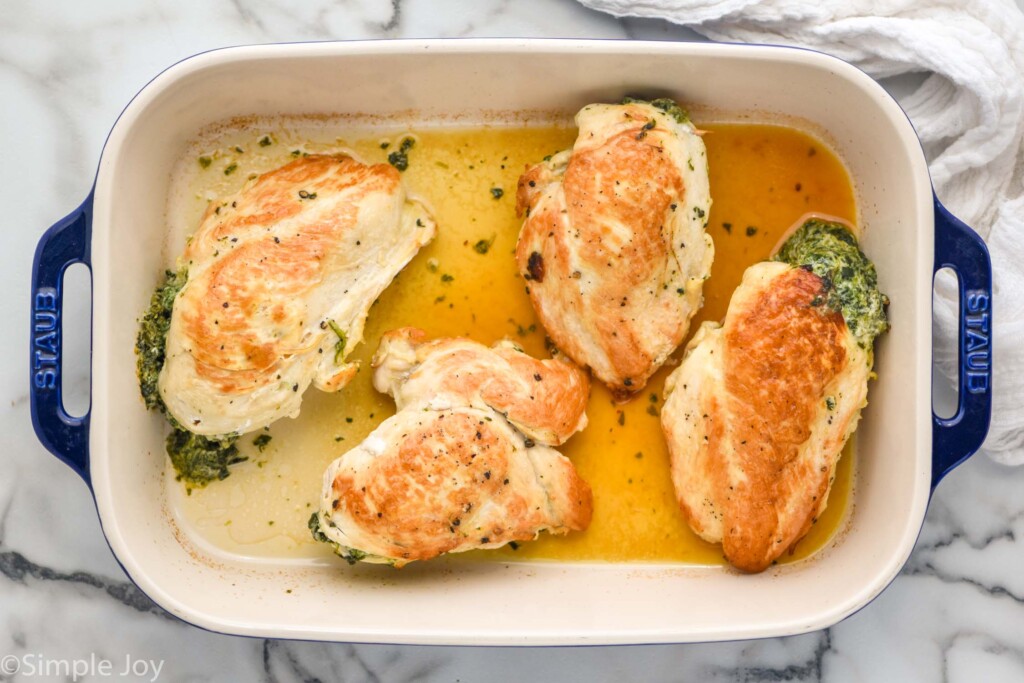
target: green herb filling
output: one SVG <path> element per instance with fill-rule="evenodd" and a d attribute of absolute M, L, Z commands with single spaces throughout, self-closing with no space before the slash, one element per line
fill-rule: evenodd
<path fill-rule="evenodd" d="M 187 280 L 187 271 L 183 269 L 177 272 L 166 270 L 164 282 L 156 288 L 151 298 L 150 305 L 141 322 L 136 342 L 137 368 L 141 392 L 147 409 L 158 409 L 164 412 L 163 404 L 158 391 L 158 379 L 165 360 L 165 351 L 166 337 L 170 324 L 173 301 Z"/>
<path fill-rule="evenodd" d="M 166 450 L 178 475 L 178 479 L 197 487 L 202 487 L 211 481 L 225 479 L 230 473 L 228 467 L 248 459 L 239 453 L 236 445 L 237 435 L 229 435 L 222 437 L 208 437 L 197 435 L 180 428 L 172 418 L 167 416 L 173 428 L 166 440 Z"/>
<path fill-rule="evenodd" d="M 177 272 L 166 270 L 163 284 L 159 285 L 152 295 L 149 308 L 142 318 L 136 342 L 137 368 L 141 393 L 147 409 L 160 411 L 165 417 L 173 429 L 166 439 L 166 449 L 179 478 L 196 487 L 205 486 L 209 481 L 224 479 L 229 475 L 228 466 L 246 460 L 234 445 L 238 435 L 207 437 L 194 434 L 186 430 L 168 413 L 159 393 L 158 380 L 165 361 L 166 338 L 170 324 L 174 300 L 187 281 L 187 271 L 183 268 Z"/>
<path fill-rule="evenodd" d="M 352 565 L 366 558 L 368 553 L 357 549 L 344 546 L 333 541 L 322 532 L 319 513 L 314 512 L 311 516 L 308 522 L 308 527 L 314 540 L 318 542 L 322 542 L 330 544 L 333 548 L 335 553 Z"/>
<path fill-rule="evenodd" d="M 650 101 L 631 97 L 626 97 L 622 100 L 622 104 L 629 104 L 633 103 L 642 104 L 648 104 L 662 111 L 672 118 L 677 122 L 681 124 L 689 123 L 690 119 L 688 113 L 683 109 L 673 100 L 669 98 L 658 98 Z"/>
<path fill-rule="evenodd" d="M 856 238 L 844 224 L 810 218 L 782 246 L 774 260 L 809 270 L 823 280 L 824 294 L 814 302 L 841 313 L 849 329 L 862 348 L 870 349 L 876 336 L 890 329 L 886 311 L 889 302 L 887 297 L 879 291 L 875 266 L 859 249 Z"/>

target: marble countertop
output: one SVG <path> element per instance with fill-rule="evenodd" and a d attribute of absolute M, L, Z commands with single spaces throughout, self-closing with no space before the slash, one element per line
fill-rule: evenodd
<path fill-rule="evenodd" d="M 697 645 L 529 649 L 361 646 L 249 639 L 208 633 L 169 617 L 128 581 L 104 542 L 91 496 L 79 478 L 42 448 L 31 431 L 26 378 L 30 262 L 35 245 L 45 228 L 74 208 L 88 193 L 105 137 L 124 105 L 153 75 L 182 58 L 220 46 L 288 41 L 405 37 L 532 36 L 693 40 L 697 34 L 656 21 L 616 20 L 585 9 L 568 0 L 442 0 L 360 0 L 294 3 L 233 0 L 185 3 L 168 0 L 24 3 L 0 0 L 0 129 L 4 134 L 4 171 L 0 191 L 6 234 L 0 276 L 7 294 L 0 299 L 0 349 L 7 360 L 0 366 L 0 431 L 4 434 L 0 483 L 0 680 L 58 679 L 10 674 L 3 658 L 12 654 L 21 661 L 109 659 L 110 675 L 95 670 L 78 681 L 117 677 L 127 664 L 134 665 L 133 680 L 188 681 L 493 681 L 497 680 L 904 681 L 1024 681 L 1024 527 L 1024 469 L 1009 469 L 976 457 L 955 471 L 936 490 L 917 548 L 893 585 L 865 609 L 826 631 L 784 639 Z M 88 385 L 84 347 L 71 349 L 73 384 L 81 406 Z M 82 339 L 88 316 L 81 309 L 66 322 Z"/>

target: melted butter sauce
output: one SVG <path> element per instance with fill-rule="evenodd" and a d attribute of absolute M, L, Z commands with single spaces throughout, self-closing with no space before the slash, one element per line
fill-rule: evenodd
<path fill-rule="evenodd" d="M 336 395 L 307 390 L 299 418 L 278 421 L 265 432 L 273 438 L 262 453 L 251 443 L 256 434 L 245 435 L 238 444 L 250 460 L 234 467 L 228 479 L 188 493 L 169 471 L 169 497 L 176 516 L 204 542 L 237 555 L 285 558 L 326 557 L 331 550 L 311 540 L 306 524 L 319 499 L 323 473 L 329 463 L 365 438 L 379 423 L 394 413 L 393 400 L 373 390 L 369 363 L 382 332 L 401 326 L 420 326 L 432 336 L 465 336 L 487 344 L 508 336 L 536 357 L 546 357 L 544 339 L 512 257 L 521 222 L 514 214 L 516 180 L 526 165 L 572 145 L 576 130 L 564 126 L 402 130 L 388 132 L 281 120 L 217 131 L 192 146 L 181 159 L 173 180 L 168 210 L 171 233 L 170 255 L 180 253 L 186 235 L 194 230 L 208 201 L 239 189 L 249 177 L 284 164 L 296 153 L 352 150 L 365 162 L 384 162 L 407 136 L 415 139 L 403 177 L 411 193 L 429 203 L 439 226 L 436 239 L 416 256 L 371 309 L 363 341 L 349 358 L 362 362 L 356 378 Z M 509 561 L 523 559 L 650 561 L 695 564 L 724 564 L 720 547 L 704 542 L 689 530 L 676 505 L 659 418 L 663 386 L 674 362 L 657 373 L 644 392 L 626 405 L 616 405 L 603 385 L 594 384 L 587 412 L 590 426 L 561 448 L 594 491 L 594 518 L 588 531 L 558 538 L 543 534 L 538 540 L 488 552 L 473 551 L 457 558 Z M 746 267 L 766 257 L 784 231 L 805 212 L 814 211 L 856 221 L 852 187 L 841 161 L 821 142 L 792 128 L 747 124 L 704 124 L 714 202 L 707 225 L 717 250 L 711 276 L 704 288 L 705 303 L 690 330 L 704 320 L 721 320 Z M 804 558 L 825 545 L 843 522 L 853 486 L 852 445 L 840 460 L 828 507 L 809 533 L 781 563 Z"/>

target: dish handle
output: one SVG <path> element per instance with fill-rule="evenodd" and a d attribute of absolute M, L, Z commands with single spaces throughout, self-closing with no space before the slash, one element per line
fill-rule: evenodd
<path fill-rule="evenodd" d="M 935 246 L 934 273 L 943 268 L 952 268 L 958 279 L 959 303 L 958 370 L 959 383 L 957 409 L 953 417 L 941 418 L 933 413 L 932 489 L 947 474 L 979 449 L 988 433 L 991 415 L 992 393 L 992 273 L 988 250 L 983 240 L 970 228 L 950 213 L 936 198 L 935 202 Z"/>
<path fill-rule="evenodd" d="M 31 296 L 30 381 L 31 417 L 37 437 L 47 449 L 81 476 L 86 483 L 90 483 L 88 446 L 89 440 L 89 412 L 79 418 L 69 415 L 64 408 L 62 397 L 62 291 L 65 270 L 74 263 L 82 263 L 91 269 L 90 247 L 91 243 L 92 199 L 91 193 L 78 208 L 52 226 L 39 240 L 33 263 Z"/>

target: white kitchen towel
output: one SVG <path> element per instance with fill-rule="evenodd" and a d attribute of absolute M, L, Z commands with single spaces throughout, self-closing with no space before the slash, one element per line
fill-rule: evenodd
<path fill-rule="evenodd" d="M 586 6 L 618 16 L 661 18 L 688 27 L 713 40 L 791 45 L 823 51 L 855 64 L 877 79 L 908 73 L 931 73 L 917 90 L 900 101 L 922 139 L 937 196 L 956 215 L 981 234 L 989 246 L 994 272 L 994 406 L 991 430 L 983 449 L 997 461 L 1008 464 L 1024 464 L 1024 15 L 1012 0 L 641 0 L 579 0 Z M 956 375 L 955 280 L 951 277 L 937 281 L 935 359 L 948 379 Z"/>

